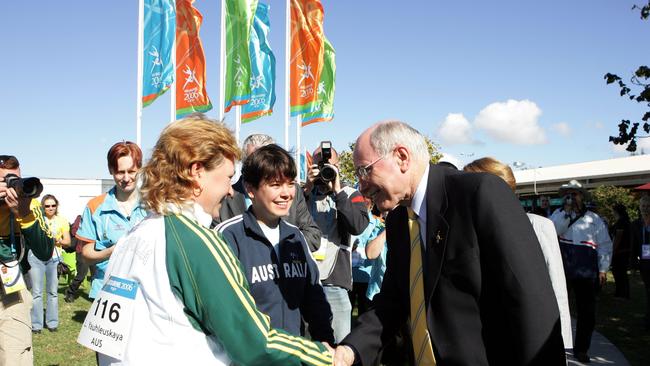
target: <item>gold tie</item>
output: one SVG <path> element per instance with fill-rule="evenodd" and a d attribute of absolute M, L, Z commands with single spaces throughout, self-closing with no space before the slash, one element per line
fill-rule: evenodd
<path fill-rule="evenodd" d="M 426 318 L 426 313 L 424 297 L 424 289 L 422 273 L 422 244 L 420 236 L 420 229 L 415 212 L 410 208 L 408 208 L 409 224 L 409 234 L 411 242 L 410 277 L 410 329 L 412 338 L 415 361 L 415 366 L 436 365 L 435 357 L 433 353 L 431 341 L 427 327 Z"/>

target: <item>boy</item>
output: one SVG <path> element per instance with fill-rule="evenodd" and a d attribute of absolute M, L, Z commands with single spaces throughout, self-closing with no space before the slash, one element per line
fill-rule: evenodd
<path fill-rule="evenodd" d="M 260 311 L 270 316 L 272 327 L 283 329 L 292 334 L 300 335 L 301 315 L 309 325 L 309 332 L 314 340 L 333 343 L 334 339 L 331 323 L 332 314 L 319 281 L 318 269 L 310 253 L 304 237 L 298 228 L 286 222 L 282 217 L 287 215 L 295 196 L 295 185 L 296 169 L 295 162 L 285 150 L 274 144 L 258 148 L 243 162 L 242 173 L 246 193 L 251 202 L 251 206 L 244 214 L 236 216 L 220 224 L 216 229 L 226 240 L 241 263 L 250 285 L 250 291 Z"/>

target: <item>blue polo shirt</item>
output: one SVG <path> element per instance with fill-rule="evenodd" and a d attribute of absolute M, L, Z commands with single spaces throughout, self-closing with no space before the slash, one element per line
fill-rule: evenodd
<path fill-rule="evenodd" d="M 118 240 L 124 236 L 128 231 L 146 216 L 146 211 L 138 205 L 134 207 L 130 215 L 126 217 L 120 211 L 115 194 L 116 189 L 114 186 L 110 191 L 94 198 L 89 201 L 82 215 L 82 219 L 81 224 L 76 234 L 77 238 L 89 244 L 94 244 L 95 249 L 99 251 L 110 247 L 116 244 Z M 89 297 L 94 299 L 99 292 L 103 283 L 105 271 L 108 264 L 109 259 L 96 263 L 96 271 L 92 281 Z"/>

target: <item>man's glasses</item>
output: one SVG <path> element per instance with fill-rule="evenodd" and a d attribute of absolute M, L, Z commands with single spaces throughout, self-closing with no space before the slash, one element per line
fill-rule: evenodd
<path fill-rule="evenodd" d="M 55 204 L 51 205 L 44 205 L 45 208 L 55 208 L 58 206 Z"/>
<path fill-rule="evenodd" d="M 370 163 L 364 166 L 358 167 L 355 169 L 355 173 L 358 178 L 358 179 L 362 179 L 364 180 L 368 179 L 370 173 L 373 165 L 383 159 L 384 159 L 384 156 L 381 156 Z"/>

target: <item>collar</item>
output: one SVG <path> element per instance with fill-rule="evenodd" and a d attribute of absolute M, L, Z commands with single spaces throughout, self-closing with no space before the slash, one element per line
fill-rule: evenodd
<path fill-rule="evenodd" d="M 243 219 L 244 229 L 252 233 L 256 236 L 263 239 L 266 244 L 270 245 L 270 243 L 263 232 L 255 216 L 252 211 L 252 205 L 243 215 Z M 279 242 L 281 243 L 286 240 L 290 240 L 294 238 L 295 234 L 294 230 L 290 230 L 291 226 L 289 226 L 281 217 L 279 224 Z"/>
<path fill-rule="evenodd" d="M 121 213 L 116 196 L 116 186 L 113 186 L 107 193 L 104 201 L 99 208 L 102 212 L 113 211 Z M 139 196 L 136 200 L 137 204 L 131 209 L 128 216 L 132 216 L 132 213 L 137 210 L 140 206 L 139 202 L 140 202 Z"/>
<path fill-rule="evenodd" d="M 426 196 L 426 191 L 428 182 L 429 172 L 429 164 L 427 164 L 426 168 L 421 177 L 415 193 L 411 202 L 411 209 L 417 214 L 419 218 L 426 219 L 426 214 L 427 212 L 426 205 L 423 204 Z"/>
<path fill-rule="evenodd" d="M 168 207 L 170 211 L 176 214 L 181 214 L 197 222 L 202 226 L 206 228 L 209 228 L 212 221 L 212 216 L 204 211 L 202 207 L 196 202 L 192 202 L 187 205 L 182 207 L 169 203 Z"/>

